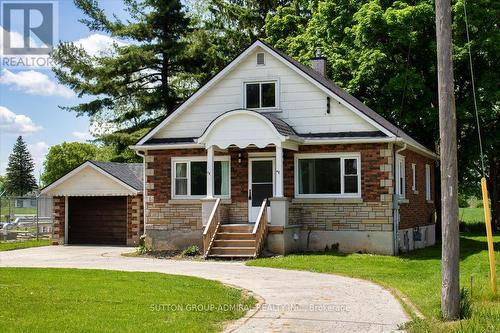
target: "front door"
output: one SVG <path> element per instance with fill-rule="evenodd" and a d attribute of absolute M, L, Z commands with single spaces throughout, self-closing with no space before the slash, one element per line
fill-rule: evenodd
<path fill-rule="evenodd" d="M 249 160 L 249 196 L 248 194 L 249 220 L 250 223 L 255 223 L 257 219 L 260 208 L 264 199 L 272 198 L 274 194 L 274 159 L 270 158 L 254 158 Z M 268 209 L 268 221 L 270 221 L 270 209 Z"/>

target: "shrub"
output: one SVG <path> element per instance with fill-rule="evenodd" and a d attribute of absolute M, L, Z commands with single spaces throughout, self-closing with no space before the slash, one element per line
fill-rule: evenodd
<path fill-rule="evenodd" d="M 459 226 L 460 232 L 472 233 L 475 234 L 483 234 L 483 236 L 486 232 L 486 227 L 484 222 L 466 222 L 460 221 Z"/>
<path fill-rule="evenodd" d="M 466 319 L 471 317 L 472 313 L 472 301 L 470 293 L 468 289 L 463 287 L 462 287 L 460 291 L 460 314 L 459 312 L 460 319 Z"/>
<path fill-rule="evenodd" d="M 138 254 L 142 255 L 147 253 L 148 251 L 147 247 L 144 245 L 139 245 L 136 249 L 137 254 Z"/>
<path fill-rule="evenodd" d="M 146 235 L 145 236 L 144 234 L 140 236 L 138 248 L 137 246 L 136 251 L 139 255 L 146 254 L 148 251 L 148 249 L 145 243 Z"/>
<path fill-rule="evenodd" d="M 469 207 L 468 196 L 464 194 L 459 194 L 458 199 L 460 209 L 461 208 L 467 208 Z"/>
<path fill-rule="evenodd" d="M 182 251 L 182 256 L 195 256 L 199 254 L 200 252 L 199 247 L 196 245 L 191 245 Z"/>
<path fill-rule="evenodd" d="M 482 206 L 482 201 L 480 200 L 475 196 L 470 196 L 467 201 L 468 203 L 468 207 L 471 208 L 477 208 L 479 204 L 480 205 Z"/>

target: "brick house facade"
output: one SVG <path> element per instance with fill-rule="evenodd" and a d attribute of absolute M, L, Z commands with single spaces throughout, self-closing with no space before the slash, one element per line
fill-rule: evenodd
<path fill-rule="evenodd" d="M 147 245 L 155 250 L 180 249 L 196 244 L 205 249 L 215 242 L 221 246 L 213 254 L 225 255 L 236 254 L 257 255 L 256 231 L 263 221 L 269 224 L 266 246 L 271 252 L 282 253 L 332 248 L 347 252 L 357 251 L 390 254 L 434 244 L 434 167 L 438 156 L 325 77 L 326 60 L 320 57 L 312 59 L 313 69 L 298 62 L 262 41 L 256 41 L 130 148 L 144 158 L 141 165 L 93 162 L 72 179 L 63 178 L 46 191 L 56 197 L 54 208 L 54 241 L 64 239 L 64 228 L 72 224 L 63 217 L 66 208 L 62 196 L 101 196 L 116 207 L 121 204 L 108 196 L 127 196 L 127 244 L 132 244 L 143 231 Z M 96 225 L 87 225 L 95 240 L 100 237 Z M 143 208 L 139 207 L 141 193 L 144 197 Z M 211 229 L 215 234 L 203 237 Z"/>
<path fill-rule="evenodd" d="M 295 248 L 316 250 L 323 249 L 327 246 L 338 246 L 341 250 L 389 253 L 394 250 L 389 249 L 387 243 L 383 246 L 377 245 L 377 236 L 389 240 L 393 237 L 394 191 L 394 145 L 390 143 L 373 143 L 367 144 L 317 145 L 300 146 L 297 152 L 286 150 L 283 157 L 284 184 L 284 195 L 290 203 L 288 226 L 297 228 L 305 243 Z M 149 150 L 145 156 L 146 170 L 146 213 L 148 236 L 148 244 L 155 249 L 178 249 L 194 244 L 201 245 L 201 236 L 203 229 L 201 199 L 185 200 L 172 198 L 172 158 L 197 156 L 202 157 L 207 155 L 204 149 Z M 294 155 L 304 153 L 345 153 L 348 152 L 359 152 L 361 157 L 361 199 L 333 199 L 315 200 L 295 198 L 295 176 Z M 400 203 L 400 219 L 399 230 L 429 226 L 435 223 L 430 220 L 434 213 L 434 203 L 425 201 L 424 167 L 426 163 L 433 165 L 433 160 L 410 151 L 405 151 L 400 154 L 406 156 L 407 202 Z M 224 152 L 217 152 L 216 156 L 229 155 L 231 171 L 231 198 L 222 201 L 224 223 L 248 223 L 248 167 L 249 155 L 257 153 L 272 153 L 273 149 L 268 147 L 263 149 L 251 148 L 242 149 L 231 148 Z M 418 164 L 419 194 L 411 192 L 411 163 Z M 362 239 L 365 248 L 351 242 L 353 237 L 338 239 L 331 235 L 340 232 L 359 233 L 353 239 Z M 368 238 L 378 232 L 373 242 Z"/>

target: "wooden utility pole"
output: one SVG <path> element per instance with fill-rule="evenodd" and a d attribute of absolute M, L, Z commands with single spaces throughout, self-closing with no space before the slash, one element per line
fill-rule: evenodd
<path fill-rule="evenodd" d="M 451 29 L 451 0 L 436 0 L 436 25 L 439 107 L 440 147 L 441 170 L 442 226 L 442 284 L 441 307 L 443 318 L 447 320 L 453 320 L 459 317 L 459 236 L 458 209 L 458 188 L 456 124 L 456 112 L 455 108 Z"/>

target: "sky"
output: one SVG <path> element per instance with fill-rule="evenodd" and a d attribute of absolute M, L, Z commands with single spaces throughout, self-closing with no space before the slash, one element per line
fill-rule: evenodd
<path fill-rule="evenodd" d="M 60 109 L 59 106 L 72 106 L 79 103 L 79 99 L 72 90 L 58 83 L 50 68 L 6 66 L 1 61 L 0 66 L 0 175 L 4 175 L 10 153 L 18 136 L 22 135 L 27 144 L 35 163 L 35 176 L 38 178 L 43 169 L 43 161 L 50 146 L 66 142 L 78 141 L 83 142 L 93 138 L 89 132 L 89 119 L 84 116 L 78 117 L 75 113 Z M 74 4 L 72 0 L 51 1 L 56 4 L 57 11 L 55 23 L 59 41 L 72 41 L 81 45 L 89 52 L 94 53 L 107 49 L 114 39 L 101 32 L 89 31 L 87 26 L 77 21 L 85 16 Z M 121 18 L 126 18 L 121 0 L 102 0 L 98 2 L 108 15 L 116 14 Z M 22 28 L 13 23 L 8 31 L 12 39 L 18 37 L 22 42 Z M 18 0 L 0 0 L 0 7 L 8 2 L 14 3 Z M 7 26 L 2 20 L 0 35 Z M 21 2 L 44 2 L 44 0 L 20 1 Z M 34 34 L 34 44 L 41 43 Z M 3 48 L 2 39 L 0 43 L 0 53 Z"/>

